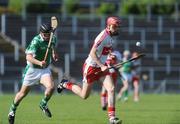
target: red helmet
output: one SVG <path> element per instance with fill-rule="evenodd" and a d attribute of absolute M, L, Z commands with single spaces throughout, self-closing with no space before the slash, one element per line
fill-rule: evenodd
<path fill-rule="evenodd" d="M 108 26 L 111 25 L 120 26 L 121 21 L 119 17 L 113 16 L 109 17 L 108 17 L 106 21 L 106 25 Z"/>

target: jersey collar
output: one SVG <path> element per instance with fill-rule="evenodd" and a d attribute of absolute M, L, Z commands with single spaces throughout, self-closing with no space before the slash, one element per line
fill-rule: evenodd
<path fill-rule="evenodd" d="M 44 40 L 41 34 L 39 34 L 42 41 L 44 41 Z"/>

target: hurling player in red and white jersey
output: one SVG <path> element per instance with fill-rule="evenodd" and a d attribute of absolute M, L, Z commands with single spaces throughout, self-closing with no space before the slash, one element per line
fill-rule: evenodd
<path fill-rule="evenodd" d="M 119 62 L 121 62 L 122 58 L 120 52 L 116 51 L 111 52 L 108 56 L 107 61 L 106 59 L 106 63 L 109 67 L 118 63 Z M 102 84 L 101 97 L 100 95 L 101 100 L 101 104 L 102 110 L 107 110 L 108 96 L 107 92 L 103 85 Z M 109 72 L 112 77 L 113 81 L 116 87 L 117 79 L 118 74 L 119 76 L 118 68 L 116 71 L 114 68 L 110 68 L 112 69 L 109 69 Z"/>
<path fill-rule="evenodd" d="M 121 124 L 121 120 L 115 117 L 115 89 L 113 80 L 108 72 L 108 68 L 105 64 L 108 54 L 112 51 L 112 47 L 113 41 L 112 36 L 116 36 L 118 35 L 121 21 L 118 17 L 112 16 L 114 17 L 108 17 L 106 21 L 106 27 L 96 38 L 90 52 L 88 57 L 85 61 L 83 68 L 83 86 L 81 87 L 78 85 L 65 79 L 62 79 L 57 88 L 57 91 L 60 93 L 63 89 L 67 89 L 70 90 L 77 95 L 84 99 L 88 98 L 89 95 L 93 84 L 95 81 L 102 82 L 103 85 L 107 91 L 108 95 L 108 115 L 110 124 Z"/>
<path fill-rule="evenodd" d="M 134 101 L 134 102 L 138 102 L 139 100 L 139 89 L 140 75 L 140 63 L 141 65 L 140 60 L 135 60 L 137 61 L 133 61 L 132 64 L 132 81 L 134 88 L 134 97 L 133 95 L 134 99 L 133 97 Z M 138 52 L 133 52 L 132 57 L 137 57 L 138 56 Z"/>

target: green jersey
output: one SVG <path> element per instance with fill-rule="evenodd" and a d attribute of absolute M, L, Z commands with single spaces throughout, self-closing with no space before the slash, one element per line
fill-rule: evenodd
<path fill-rule="evenodd" d="M 43 40 L 42 36 L 40 34 L 36 36 L 35 36 L 27 48 L 25 52 L 27 54 L 33 54 L 33 57 L 38 60 L 40 61 L 44 61 L 43 60 L 45 56 L 46 51 L 48 47 L 48 42 Z M 49 65 L 51 63 L 52 51 L 55 46 L 56 42 L 56 37 L 54 36 L 53 35 L 52 39 L 48 54 L 46 61 L 47 65 Z M 41 66 L 33 64 L 27 61 L 27 64 L 31 67 L 37 68 L 41 68 Z"/>
<path fill-rule="evenodd" d="M 126 73 L 131 73 L 132 67 L 132 63 L 130 62 L 126 63 L 125 63 L 122 68 L 122 71 Z"/>

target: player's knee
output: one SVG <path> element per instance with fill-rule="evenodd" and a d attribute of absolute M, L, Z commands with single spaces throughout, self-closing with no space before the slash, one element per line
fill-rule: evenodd
<path fill-rule="evenodd" d="M 50 91 L 54 91 L 55 89 L 55 87 L 53 86 L 49 86 L 46 88 Z"/>
<path fill-rule="evenodd" d="M 112 86 L 106 90 L 108 91 L 106 92 L 113 93 L 114 93 L 115 89 L 115 88 L 116 87 Z"/>
<path fill-rule="evenodd" d="M 124 85 L 125 89 L 129 88 L 128 87 L 128 83 L 127 83 Z"/>
<path fill-rule="evenodd" d="M 85 100 L 90 96 L 88 95 L 83 95 L 80 97 L 84 100 Z"/>
<path fill-rule="evenodd" d="M 18 92 L 17 96 L 18 94 L 18 97 L 22 98 L 26 96 L 27 93 L 23 92 Z"/>
<path fill-rule="evenodd" d="M 89 97 L 86 96 L 83 96 L 82 99 L 85 100 Z"/>

